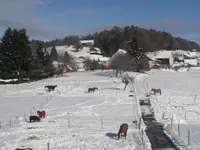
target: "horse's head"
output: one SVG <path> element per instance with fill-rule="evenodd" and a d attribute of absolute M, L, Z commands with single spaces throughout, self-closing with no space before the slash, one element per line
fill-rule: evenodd
<path fill-rule="evenodd" d="M 41 112 L 42 111 L 37 111 L 38 116 Z"/>

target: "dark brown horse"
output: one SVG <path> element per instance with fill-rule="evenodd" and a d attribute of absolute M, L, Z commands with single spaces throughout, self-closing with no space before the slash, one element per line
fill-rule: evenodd
<path fill-rule="evenodd" d="M 161 89 L 158 89 L 152 88 L 150 92 L 153 91 L 154 93 L 155 96 L 157 92 L 158 93 L 161 95 Z"/>
<path fill-rule="evenodd" d="M 99 89 L 97 87 L 92 87 L 94 88 L 88 88 L 88 93 L 92 92 L 90 91 L 95 92 L 93 91 L 97 90 Z"/>
<path fill-rule="evenodd" d="M 31 123 L 32 121 L 35 122 L 40 122 L 40 118 L 39 117 L 34 115 L 35 116 L 30 116 L 29 119 Z"/>
<path fill-rule="evenodd" d="M 123 132 L 125 138 L 126 139 L 128 127 L 128 124 L 124 123 L 120 126 L 120 128 L 118 134 L 118 141 L 120 137 L 121 134 L 121 137 Z"/>
<path fill-rule="evenodd" d="M 58 85 L 48 85 L 44 87 L 46 88 L 44 89 L 48 89 L 49 93 L 51 91 L 54 91 L 57 86 Z"/>

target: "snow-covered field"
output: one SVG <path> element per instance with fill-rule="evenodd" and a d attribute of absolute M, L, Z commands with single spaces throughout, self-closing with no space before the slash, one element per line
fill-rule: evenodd
<path fill-rule="evenodd" d="M 23 146 L 32 148 L 35 150 L 43 150 L 47 149 L 47 143 L 49 142 L 51 150 L 84 149 L 124 149 L 131 149 L 138 150 L 143 149 L 141 138 L 139 135 L 138 131 L 132 122 L 133 116 L 133 107 L 136 103 L 133 103 L 133 97 L 129 97 L 131 88 L 131 86 L 124 92 L 124 84 L 122 84 L 120 79 L 109 76 L 115 74 L 111 71 L 97 71 L 93 72 L 84 72 L 68 73 L 61 77 L 52 78 L 30 83 L 28 83 L 17 85 L 1 85 L 0 88 L 1 93 L 0 102 L 0 119 L 2 124 L 0 131 L 0 149 L 5 150 L 11 150 Z M 28 119 L 29 114 L 41 109 L 47 110 L 47 118 L 43 119 L 42 122 L 34 123 L 25 122 L 25 115 Z M 120 125 L 125 122 L 129 124 L 127 139 L 116 140 L 116 134 L 118 131 Z M 44 90 L 44 85 L 58 85 L 56 91 L 49 93 Z M 16 116 L 19 116 L 19 123 L 13 124 L 9 128 L 9 119 L 13 120 L 17 118 Z M 87 93 L 88 87 L 98 87 L 99 90 L 92 93 Z"/>
<path fill-rule="evenodd" d="M 192 69 L 188 72 L 180 72 L 162 71 L 158 71 L 154 70 L 150 72 L 150 75 L 146 81 L 149 89 L 154 88 L 160 88 L 162 91 L 162 95 L 151 96 L 151 102 L 153 106 L 157 119 L 165 123 L 171 124 L 171 121 L 174 125 L 172 127 L 173 131 L 178 134 L 178 124 L 180 124 L 180 137 L 184 140 L 187 145 L 188 141 L 188 129 L 190 129 L 190 146 L 196 149 L 200 149 L 200 143 L 199 139 L 200 135 L 200 90 L 199 86 L 200 76 L 200 69 Z"/>

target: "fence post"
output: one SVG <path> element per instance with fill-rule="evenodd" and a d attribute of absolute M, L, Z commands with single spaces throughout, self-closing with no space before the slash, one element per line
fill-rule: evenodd
<path fill-rule="evenodd" d="M 103 129 L 103 121 L 101 117 L 101 129 Z"/>
<path fill-rule="evenodd" d="M 171 129 L 172 131 L 173 123 L 173 115 L 171 118 Z"/>
<path fill-rule="evenodd" d="M 163 111 L 162 115 L 162 119 L 164 119 L 165 113 Z"/>
<path fill-rule="evenodd" d="M 68 118 L 68 128 L 70 128 L 70 120 Z"/>
<path fill-rule="evenodd" d="M 180 138 L 180 121 L 178 124 L 178 135 Z"/>
<path fill-rule="evenodd" d="M 185 120 L 187 120 L 187 112 L 185 110 Z"/>
<path fill-rule="evenodd" d="M 197 94 L 195 94 L 194 101 L 195 104 L 196 100 Z"/>
<path fill-rule="evenodd" d="M 47 146 L 47 150 L 50 150 L 50 146 L 48 141 Z"/>
<path fill-rule="evenodd" d="M 141 136 L 142 140 L 142 144 L 144 147 L 144 139 L 143 138 L 144 134 L 143 130 L 141 130 L 142 132 L 141 131 L 142 137 Z"/>
<path fill-rule="evenodd" d="M 188 146 L 190 146 L 190 129 L 188 129 Z"/>

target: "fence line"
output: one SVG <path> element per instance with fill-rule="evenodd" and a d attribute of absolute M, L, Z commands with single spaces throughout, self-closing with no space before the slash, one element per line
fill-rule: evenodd
<path fill-rule="evenodd" d="M 18 116 L 14 116 L 17 118 L 15 119 L 11 119 L 15 117 L 10 117 L 10 118 L 7 123 L 4 121 L 0 120 L 0 129 L 3 129 L 8 127 L 12 127 L 12 126 L 17 124 L 20 123 L 20 113 L 19 111 Z M 30 109 L 29 114 L 30 115 L 35 114 L 37 113 L 36 109 L 41 109 L 48 104 L 53 100 L 53 96 L 51 95 L 49 95 L 50 98 L 47 97 L 46 105 L 45 106 L 43 102 L 41 102 L 39 106 L 35 106 Z M 25 112 L 24 117 L 24 122 L 27 122 L 27 116 Z"/>

